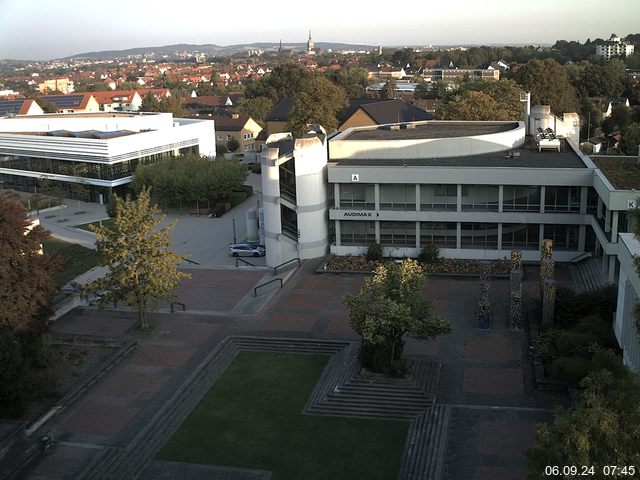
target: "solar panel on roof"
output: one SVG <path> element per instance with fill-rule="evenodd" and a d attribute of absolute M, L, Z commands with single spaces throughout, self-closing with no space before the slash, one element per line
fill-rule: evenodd
<path fill-rule="evenodd" d="M 48 100 L 55 104 L 59 108 L 78 108 L 81 104 L 84 97 L 83 95 L 68 95 L 64 96 L 44 96 L 43 98 Z"/>
<path fill-rule="evenodd" d="M 19 99 L 21 100 L 6 100 L 0 101 L 0 116 L 17 115 L 19 112 L 25 100 Z"/>

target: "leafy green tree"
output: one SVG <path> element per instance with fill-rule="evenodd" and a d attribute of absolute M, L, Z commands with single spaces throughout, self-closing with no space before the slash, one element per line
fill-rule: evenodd
<path fill-rule="evenodd" d="M 618 105 L 612 109 L 611 115 L 602 121 L 601 125 L 603 130 L 607 135 L 619 131 L 623 132 L 631 122 L 632 118 L 632 110 L 624 105 Z"/>
<path fill-rule="evenodd" d="M 262 128 L 266 128 L 266 117 L 272 109 L 274 105 L 273 101 L 270 97 L 262 96 L 251 98 L 246 98 L 241 101 L 238 107 L 239 113 L 250 117 L 259 124 Z"/>
<path fill-rule="evenodd" d="M 299 136 L 306 132 L 306 124 L 320 124 L 329 132 L 335 130 L 338 125 L 337 115 L 339 111 L 347 105 L 347 97 L 343 88 L 336 85 L 325 78 L 319 76 L 315 76 L 305 84 L 301 92 L 294 96 L 294 100 L 292 109 L 289 115 L 289 127 L 295 136 Z"/>
<path fill-rule="evenodd" d="M 350 326 L 363 338 L 358 358 L 364 366 L 373 370 L 390 374 L 401 374 L 405 368 L 401 357 L 404 345 L 404 335 L 419 339 L 431 339 L 441 334 L 450 332 L 451 328 L 449 321 L 435 313 L 433 303 L 425 298 L 423 292 L 426 275 L 419 264 L 414 259 L 406 259 L 399 265 L 393 263 L 383 264 L 377 268 L 373 277 L 366 279 L 363 288 L 357 293 L 343 295 L 343 301 L 350 311 Z"/>
<path fill-rule="evenodd" d="M 516 81 L 527 91 L 531 92 L 531 98 L 532 104 L 549 105 L 552 111 L 559 114 L 577 111 L 578 104 L 575 89 L 571 84 L 565 68 L 554 60 L 548 58 L 544 60 L 535 59 L 530 61 L 517 72 Z"/>
<path fill-rule="evenodd" d="M 366 89 L 370 84 L 367 70 L 361 67 L 346 67 L 335 71 L 329 74 L 327 77 L 337 85 L 343 88 L 349 98 L 360 98 L 366 96 Z"/>
<path fill-rule="evenodd" d="M 620 142 L 620 150 L 627 155 L 638 155 L 638 149 L 640 145 L 640 123 L 632 123 L 626 127 L 622 138 Z"/>
<path fill-rule="evenodd" d="M 180 118 L 185 116 L 186 114 L 182 106 L 181 97 L 178 92 L 174 91 L 171 96 L 165 97 L 159 102 L 159 111 L 161 112 L 172 113 L 175 118 Z"/>
<path fill-rule="evenodd" d="M 233 137 L 231 137 L 227 142 L 226 146 L 229 152 L 236 152 L 240 146 L 238 140 Z"/>
<path fill-rule="evenodd" d="M 285 63 L 274 68 L 270 75 L 248 84 L 245 91 L 247 98 L 270 97 L 274 104 L 278 102 L 285 97 L 292 97 L 301 92 L 309 80 L 313 75 L 298 65 L 291 63 Z"/>
<path fill-rule="evenodd" d="M 520 97 L 522 89 L 515 81 L 509 79 L 497 81 L 491 81 L 479 79 L 466 79 L 455 83 L 452 90 L 444 92 L 443 104 L 438 108 L 438 116 L 443 119 L 450 120 L 492 120 L 496 121 L 511 120 L 519 120 L 523 118 L 524 112 Z"/>
<path fill-rule="evenodd" d="M 640 377 L 623 366 L 619 358 L 611 353 L 602 353 L 604 367 L 590 375 L 581 383 L 582 389 L 572 410 L 557 410 L 553 423 L 539 427 L 533 446 L 527 451 L 530 473 L 529 480 L 546 479 L 545 466 L 558 465 L 576 465 L 594 466 L 594 475 L 588 478 L 605 480 L 613 477 L 603 473 L 603 465 L 634 466 L 636 470 L 627 475 L 632 478 L 637 476 L 640 460 Z M 561 472 L 553 478 L 576 478 Z M 623 477 L 615 475 L 615 479 Z"/>
<path fill-rule="evenodd" d="M 391 77 L 386 80 L 386 81 L 384 86 L 380 92 L 380 97 L 384 99 L 392 99 L 396 98 L 396 92 L 397 82 L 395 78 Z"/>
<path fill-rule="evenodd" d="M 60 264 L 59 259 L 46 253 L 42 254 L 42 243 L 49 237 L 49 233 L 40 226 L 31 227 L 26 217 L 26 212 L 22 205 L 0 194 L 0 265 L 0 328 L 6 328 L 20 334 L 33 331 L 40 332 L 45 331 L 48 323 L 49 302 L 56 288 L 55 273 Z"/>
<path fill-rule="evenodd" d="M 426 99 L 431 98 L 435 98 L 433 89 L 432 89 L 430 84 L 425 82 L 420 82 L 416 87 L 414 95 L 415 98 Z"/>
<path fill-rule="evenodd" d="M 140 108 L 140 111 L 147 112 L 156 112 L 160 111 L 160 103 L 152 92 L 148 92 L 142 100 Z"/>
<path fill-rule="evenodd" d="M 125 200 L 116 198 L 116 214 L 112 227 L 99 227 L 94 229 L 96 234 L 96 247 L 100 256 L 99 265 L 110 268 L 108 273 L 103 277 L 88 283 L 85 287 L 85 293 L 101 293 L 101 302 L 116 301 L 123 301 L 138 311 L 139 325 L 141 329 L 148 329 L 147 313 L 156 308 L 161 300 L 170 300 L 174 289 L 181 278 L 189 278 L 188 274 L 180 272 L 177 267 L 182 260 L 181 256 L 171 250 L 172 244 L 169 234 L 175 223 L 159 228 L 164 218 L 156 216 L 159 212 L 158 208 L 150 203 L 149 189 L 143 188 L 140 192 L 137 200 L 133 201 L 128 196 Z"/>
<path fill-rule="evenodd" d="M 58 111 L 58 107 L 51 101 L 45 98 L 43 98 L 39 96 L 34 96 L 33 98 L 36 102 L 42 109 L 44 113 L 57 113 Z"/>

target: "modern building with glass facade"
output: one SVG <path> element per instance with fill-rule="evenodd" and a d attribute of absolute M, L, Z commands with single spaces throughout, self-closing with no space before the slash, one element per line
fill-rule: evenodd
<path fill-rule="evenodd" d="M 90 114 L 60 114 L 5 118 L 0 118 L 0 186 L 34 192 L 43 179 L 73 195 L 73 184 L 86 185 L 90 201 L 98 201 L 101 193 L 105 202 L 113 191 L 124 193 L 138 165 L 153 163 L 163 158 L 178 156 L 188 153 L 215 156 L 215 137 L 214 122 L 209 120 L 177 119 L 169 113 L 94 113 Z"/>
<path fill-rule="evenodd" d="M 423 247 L 435 244 L 446 257 L 496 259 L 509 256 L 512 249 L 521 249 L 525 260 L 538 260 L 541 240 L 552 238 L 558 261 L 568 260 L 596 247 L 596 237 L 590 227 L 592 217 L 598 213 L 598 198 L 593 188 L 593 162 L 579 154 L 565 140 L 560 150 L 539 150 L 537 145 L 525 143 L 525 125 L 521 122 L 439 122 L 431 121 L 370 129 L 353 129 L 331 139 L 329 146 L 328 181 L 331 194 L 329 216 L 332 233 L 331 252 L 339 255 L 363 253 L 371 243 L 381 243 L 389 256 L 417 256 Z"/>

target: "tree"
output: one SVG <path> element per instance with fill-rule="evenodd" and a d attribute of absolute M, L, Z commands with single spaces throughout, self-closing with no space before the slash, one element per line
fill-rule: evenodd
<path fill-rule="evenodd" d="M 296 137 L 305 133 L 307 124 L 320 124 L 329 132 L 335 130 L 338 125 L 337 115 L 339 111 L 347 105 L 347 98 L 344 89 L 335 85 L 324 77 L 314 76 L 294 98 L 292 110 L 289 115 L 289 127 Z"/>
<path fill-rule="evenodd" d="M 226 147 L 229 152 L 236 152 L 240 146 L 238 140 L 233 137 L 232 137 L 226 142 Z"/>
<path fill-rule="evenodd" d="M 396 96 L 396 92 L 397 82 L 395 78 L 391 77 L 386 80 L 385 84 L 380 93 L 381 98 L 386 99 L 394 99 Z"/>
<path fill-rule="evenodd" d="M 142 100 L 140 108 L 140 111 L 147 112 L 155 112 L 160 111 L 160 103 L 152 92 L 148 92 Z"/>
<path fill-rule="evenodd" d="M 181 98 L 179 92 L 174 91 L 171 95 L 162 99 L 159 103 L 160 112 L 172 113 L 175 119 L 176 118 L 184 117 L 186 114 L 182 106 Z"/>
<path fill-rule="evenodd" d="M 405 368 L 401 357 L 404 345 L 404 335 L 419 339 L 431 339 L 441 334 L 451 332 L 450 321 L 434 313 L 433 302 L 424 298 L 423 291 L 426 275 L 419 264 L 414 259 L 406 259 L 399 265 L 392 263 L 383 264 L 377 268 L 373 277 L 366 279 L 363 288 L 357 293 L 343 295 L 343 301 L 350 311 L 350 326 L 363 338 L 359 353 L 359 360 L 365 367 L 390 374 L 398 374 L 403 372 Z"/>
<path fill-rule="evenodd" d="M 624 131 L 631 122 L 632 116 L 632 109 L 624 105 L 618 105 L 612 109 L 611 115 L 603 120 L 601 123 L 603 130 L 607 135 L 619 131 Z"/>
<path fill-rule="evenodd" d="M 35 95 L 34 99 L 36 102 L 42 109 L 44 113 L 57 113 L 58 111 L 58 107 L 51 101 L 45 98 L 40 97 Z"/>
<path fill-rule="evenodd" d="M 147 312 L 155 309 L 161 300 L 170 300 L 174 289 L 181 278 L 186 278 L 190 276 L 177 270 L 177 266 L 182 260 L 181 256 L 171 250 L 172 244 L 169 234 L 175 223 L 158 229 L 165 217 L 155 218 L 159 211 L 157 206 L 151 204 L 148 188 L 142 188 L 136 202 L 129 197 L 124 199 L 116 198 L 116 214 L 112 228 L 103 227 L 95 228 L 97 250 L 100 256 L 99 265 L 109 267 L 108 273 L 103 277 L 88 283 L 84 289 L 84 293 L 101 293 L 101 302 L 116 301 L 123 301 L 137 310 L 141 329 L 148 329 Z"/>
<path fill-rule="evenodd" d="M 329 79 L 339 86 L 343 88 L 349 98 L 355 98 L 364 97 L 366 94 L 366 89 L 369 85 L 368 71 L 361 67 L 347 67 L 331 72 L 328 76 Z"/>
<path fill-rule="evenodd" d="M 301 91 L 313 75 L 301 67 L 293 63 L 286 63 L 275 67 L 269 76 L 248 84 L 245 91 L 247 98 L 268 97 L 272 100 L 274 104 L 278 102 L 285 97 L 293 97 Z"/>
<path fill-rule="evenodd" d="M 629 155 L 638 155 L 638 149 L 640 145 L 640 123 L 633 123 L 628 125 L 624 132 L 623 136 L 620 142 L 620 148 L 624 154 Z"/>
<path fill-rule="evenodd" d="M 517 72 L 516 79 L 519 84 L 523 86 L 525 90 L 531 92 L 531 98 L 532 104 L 549 105 L 552 111 L 559 114 L 567 112 L 576 112 L 578 106 L 576 93 L 574 88 L 571 84 L 565 68 L 554 60 L 548 58 L 544 60 L 535 59 L 530 61 Z"/>
<path fill-rule="evenodd" d="M 259 124 L 262 128 L 266 128 L 266 117 L 272 109 L 274 105 L 273 99 L 263 96 L 252 98 L 246 98 L 241 101 L 238 107 L 239 113 L 250 117 Z"/>
<path fill-rule="evenodd" d="M 478 79 L 464 79 L 455 83 L 453 89 L 443 92 L 444 97 L 442 105 L 438 108 L 438 116 L 443 119 L 450 120 L 492 120 L 496 121 L 519 120 L 523 118 L 524 112 L 520 97 L 523 88 L 514 81 L 509 79 L 497 81 Z"/>
<path fill-rule="evenodd" d="M 581 384 L 583 390 L 579 393 L 575 407 L 571 410 L 560 410 L 555 413 L 553 424 L 539 426 L 533 446 L 527 452 L 530 470 L 529 480 L 534 480 L 550 478 L 545 472 L 545 466 L 561 465 L 576 465 L 594 466 L 594 475 L 588 477 L 596 479 L 623 478 L 617 475 L 604 475 L 603 465 L 635 466 L 635 472 L 628 472 L 629 477 L 637 478 L 640 461 L 640 377 L 623 365 L 619 358 L 612 353 L 603 352 L 599 355 L 606 361 L 606 366 L 588 376 Z M 575 478 L 561 473 L 553 478 Z"/>
<path fill-rule="evenodd" d="M 17 333 L 36 332 L 44 331 L 48 323 L 49 303 L 56 287 L 54 274 L 60 263 L 59 259 L 46 253 L 42 254 L 42 243 L 49 237 L 49 233 L 40 226 L 33 226 L 26 218 L 26 211 L 21 205 L 0 194 L 0 260 L 0 322 L 0 328 L 7 328 Z"/>

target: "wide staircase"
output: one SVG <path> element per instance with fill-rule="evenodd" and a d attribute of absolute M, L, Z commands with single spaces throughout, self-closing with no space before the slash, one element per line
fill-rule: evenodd
<path fill-rule="evenodd" d="M 602 271 L 602 259 L 598 257 L 594 258 L 588 258 L 577 263 L 570 265 L 570 269 L 572 280 L 576 294 L 584 293 L 602 288 L 609 284 L 607 274 Z"/>

